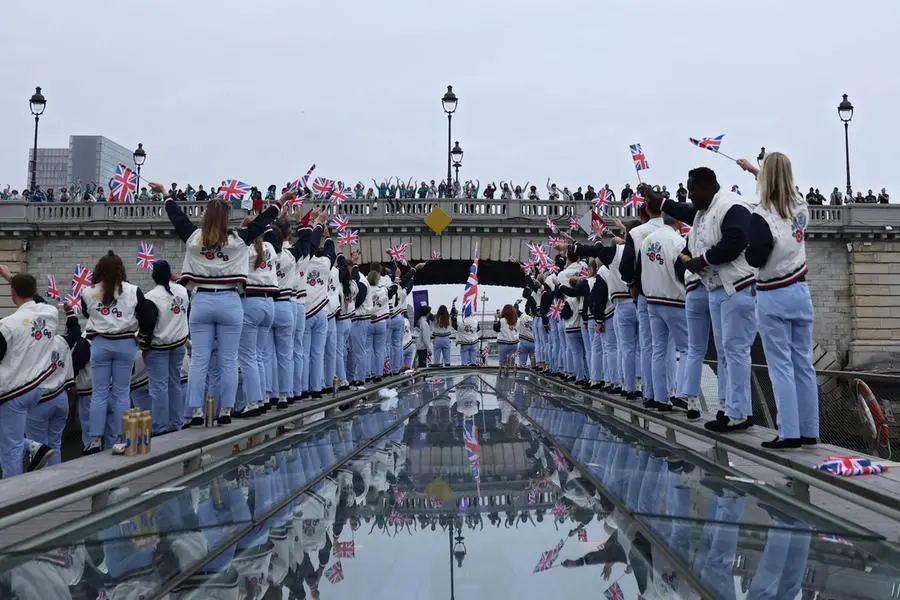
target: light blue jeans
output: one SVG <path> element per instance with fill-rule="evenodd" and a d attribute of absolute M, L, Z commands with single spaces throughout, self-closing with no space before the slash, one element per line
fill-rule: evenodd
<path fill-rule="evenodd" d="M 615 321 L 619 355 L 623 380 L 623 386 L 626 392 L 633 392 L 636 388 L 636 358 L 638 331 L 637 309 L 634 302 L 623 301 L 616 304 Z"/>
<path fill-rule="evenodd" d="M 180 430 L 183 425 L 184 404 L 184 398 L 180 381 L 180 373 L 186 350 L 185 346 L 162 350 L 153 349 L 143 358 L 148 377 L 148 391 L 151 405 L 152 425 L 153 434 Z"/>
<path fill-rule="evenodd" d="M 533 357 L 535 354 L 535 344 L 533 341 L 520 338 L 518 349 L 519 352 L 518 357 L 518 362 L 519 366 L 524 367 L 529 364 L 529 357 Z M 474 345 L 472 347 L 474 351 Z M 462 364 L 465 365 L 464 361 Z"/>
<path fill-rule="evenodd" d="M 276 372 L 276 382 L 273 386 L 273 392 L 285 397 L 295 395 L 294 374 L 295 346 L 295 303 L 289 300 L 274 301 L 274 310 L 272 331 L 273 345 L 275 354 Z"/>
<path fill-rule="evenodd" d="M 304 367 L 306 385 L 305 389 L 311 392 L 321 392 L 323 387 L 324 371 L 324 350 L 327 333 L 328 321 L 325 311 L 321 310 L 314 315 L 305 319 L 304 346 L 304 354 L 308 348 L 308 360 Z"/>
<path fill-rule="evenodd" d="M 401 313 L 391 318 L 390 323 L 390 329 L 391 369 L 392 373 L 399 373 L 401 369 L 403 358 L 403 337 L 405 320 Z"/>
<path fill-rule="evenodd" d="M 51 399 L 39 403 L 32 409 L 28 413 L 25 437 L 48 446 L 53 449 L 54 453 L 49 460 L 48 465 L 60 464 L 61 460 L 61 438 L 67 421 L 69 404 L 67 392 L 63 391 Z"/>
<path fill-rule="evenodd" d="M 265 372 L 260 370 L 260 361 L 259 354 L 262 347 L 265 343 L 264 338 L 269 332 L 274 320 L 274 302 L 272 298 L 264 297 L 246 297 L 242 299 L 243 311 L 243 317 L 238 356 L 242 378 L 243 391 L 247 404 L 262 402 L 265 397 Z"/>
<path fill-rule="evenodd" d="M 412 367 L 413 358 L 415 353 L 415 344 L 411 344 L 404 349 L 404 364 L 403 362 L 404 367 Z"/>
<path fill-rule="evenodd" d="M 82 437 L 83 446 L 87 448 L 90 442 L 90 407 L 92 394 L 88 393 L 88 394 L 78 396 L 77 403 L 79 419 L 82 431 L 81 437 Z"/>
<path fill-rule="evenodd" d="M 275 303 L 273 299 L 272 304 L 272 317 L 271 321 L 262 325 L 260 329 L 259 347 L 257 348 L 258 367 L 261 374 L 264 397 L 268 397 L 272 395 L 277 395 L 278 383 L 277 374 L 278 370 L 274 344 L 274 332 L 273 334 Z"/>
<path fill-rule="evenodd" d="M 598 383 L 601 381 L 607 381 L 605 377 L 605 354 L 603 344 L 603 339 L 604 333 L 596 333 L 596 321 L 592 320 L 587 325 L 589 328 L 589 366 L 590 378 L 593 383 Z"/>
<path fill-rule="evenodd" d="M 767 532 L 766 545 L 746 597 L 749 600 L 762 600 L 798 597 L 806 574 L 811 535 L 803 523 L 783 523 L 773 517 L 772 527 Z"/>
<path fill-rule="evenodd" d="M 581 381 L 585 379 L 585 363 L 583 342 L 580 327 L 578 330 L 565 332 L 566 340 L 566 347 L 568 358 L 568 364 L 577 381 Z"/>
<path fill-rule="evenodd" d="M 688 341 L 687 322 L 684 308 L 654 304 L 648 304 L 648 313 L 652 336 L 652 364 L 654 388 L 648 391 L 654 400 L 661 403 L 668 403 L 670 394 L 669 380 L 676 377 L 676 364 L 671 350 L 673 343 L 676 350 L 683 353 L 687 347 Z M 683 392 L 679 389 L 676 396 L 684 396 Z"/>
<path fill-rule="evenodd" d="M 498 343 L 497 347 L 498 349 L 498 360 L 500 365 L 513 365 L 518 344 L 514 343 L 513 344 L 507 343 Z"/>
<path fill-rule="evenodd" d="M 592 379 L 592 371 L 593 367 L 592 354 L 592 335 L 594 322 L 592 318 L 587 321 L 582 320 L 581 327 L 581 337 L 582 337 L 584 369 L 586 379 Z"/>
<path fill-rule="evenodd" d="M 603 379 L 609 384 L 622 385 L 623 380 L 617 338 L 617 332 L 615 320 L 615 314 L 604 321 L 604 332 L 601 334 L 603 347 Z"/>
<path fill-rule="evenodd" d="M 368 340 L 371 323 L 370 319 L 361 319 L 353 321 L 350 338 L 350 352 L 351 362 L 353 367 L 352 372 L 353 379 L 357 382 L 364 382 L 368 374 L 370 362 Z"/>
<path fill-rule="evenodd" d="M 292 352 L 293 356 L 292 362 L 293 370 L 293 395 L 298 398 L 302 392 L 311 391 L 308 385 L 310 352 L 307 336 L 306 311 L 305 304 L 301 302 L 291 302 L 294 314 L 294 328 Z M 321 341 L 324 345 L 324 337 Z"/>
<path fill-rule="evenodd" d="M 323 381 L 324 379 L 323 387 L 331 387 L 334 383 L 336 370 L 337 352 L 337 333 L 335 317 L 328 318 L 326 315 L 326 333 L 324 349 L 323 370 L 324 374 Z"/>
<path fill-rule="evenodd" d="M 750 390 L 751 382 L 751 346 L 757 332 L 755 296 L 751 286 L 729 296 L 722 287 L 709 292 L 710 315 L 717 352 L 719 356 L 725 355 L 727 362 L 727 390 L 725 396 L 725 413 L 729 418 L 740 420 L 753 416 Z"/>
<path fill-rule="evenodd" d="M 574 375 L 574 365 L 571 364 L 570 360 L 570 356 L 567 345 L 566 329 L 564 320 L 560 319 L 560 320 L 555 321 L 555 333 L 560 354 L 560 358 L 561 372 L 562 372 L 568 375 Z"/>
<path fill-rule="evenodd" d="M 90 437 L 102 437 L 107 449 L 117 442 L 120 434 L 122 417 L 130 406 L 130 384 L 137 346 L 134 338 L 112 340 L 97 336 L 91 343 L 92 394 L 90 412 Z"/>
<path fill-rule="evenodd" d="M 687 293 L 685 311 L 688 327 L 688 346 L 686 354 L 683 359 L 685 363 L 683 370 L 683 394 L 687 397 L 699 397 L 701 386 L 703 363 L 708 349 L 711 321 L 710 317 L 709 296 L 705 287 L 701 285 Z M 724 409 L 724 399 L 727 388 L 727 359 L 723 354 L 718 356 L 717 368 L 718 384 L 718 397 Z"/>
<path fill-rule="evenodd" d="M 217 399 L 222 407 L 234 407 L 238 384 L 238 354 L 243 318 L 243 307 L 237 291 L 225 291 L 214 293 L 196 292 L 191 300 L 190 324 L 192 347 L 191 361 L 188 385 L 189 393 L 189 404 L 192 409 L 203 408 L 212 351 L 215 343 L 218 362 L 219 380 L 219 392 Z M 94 398 L 97 394 L 96 377 L 95 372 Z"/>
<path fill-rule="evenodd" d="M 435 336 L 433 339 L 433 351 L 432 366 L 451 366 L 451 351 L 450 336 Z"/>
<path fill-rule="evenodd" d="M 650 399 L 654 396 L 653 377 L 653 336 L 650 324 L 648 305 L 645 297 L 642 294 L 637 301 L 637 314 L 639 334 L 639 342 L 641 355 L 640 370 L 642 381 L 643 398 Z"/>
<path fill-rule="evenodd" d="M 347 365 L 348 355 L 348 342 L 353 322 L 349 319 L 341 319 L 336 321 L 336 373 L 338 378 L 342 381 L 347 381 L 350 379 Z"/>
<path fill-rule="evenodd" d="M 370 376 L 377 377 L 382 377 L 384 373 L 384 365 L 387 355 L 387 319 L 383 319 L 379 321 L 372 321 L 368 334 L 367 346 L 369 353 L 369 365 L 368 372 Z"/>
<path fill-rule="evenodd" d="M 817 382 L 813 362 L 813 324 L 814 312 L 810 293 L 806 282 L 797 282 L 783 288 L 757 292 L 757 311 L 759 331 L 762 340 L 777 406 L 779 436 L 785 439 L 794 439 L 801 436 L 817 438 L 819 434 L 819 402 Z"/>
<path fill-rule="evenodd" d="M 460 362 L 461 366 L 477 366 L 477 360 L 476 358 L 478 345 L 476 342 L 472 344 L 459 344 L 460 358 Z"/>

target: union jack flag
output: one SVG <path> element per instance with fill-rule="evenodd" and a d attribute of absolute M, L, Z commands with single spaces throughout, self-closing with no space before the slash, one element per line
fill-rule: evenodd
<path fill-rule="evenodd" d="M 343 568 L 340 560 L 331 567 L 325 571 L 325 575 L 329 582 L 333 584 L 337 584 L 344 579 Z"/>
<path fill-rule="evenodd" d="M 402 243 L 397 246 L 389 248 L 387 251 L 390 256 L 400 264 L 407 264 L 408 260 L 408 253 L 410 245 L 409 243 Z"/>
<path fill-rule="evenodd" d="M 339 558 L 355 558 L 355 541 L 347 541 L 345 542 L 337 542 L 333 548 L 333 556 Z"/>
<path fill-rule="evenodd" d="M 561 471 L 568 472 L 569 468 L 569 464 L 567 460 L 558 447 L 553 448 L 553 459 L 557 469 Z"/>
<path fill-rule="evenodd" d="M 552 247 L 558 247 L 563 244 L 565 243 L 563 239 L 557 236 L 550 236 L 548 239 L 548 244 Z"/>
<path fill-rule="evenodd" d="M 580 229 L 580 226 L 578 222 L 575 218 L 570 218 L 569 222 L 570 228 L 572 231 L 576 231 Z"/>
<path fill-rule="evenodd" d="M 604 186 L 598 194 L 596 199 L 594 200 L 594 204 L 596 208 L 603 210 L 608 206 L 612 199 L 612 191 Z"/>
<path fill-rule="evenodd" d="M 561 313 L 563 309 L 564 305 L 564 300 L 560 299 L 555 299 L 551 305 L 549 310 L 548 315 L 551 319 L 557 320 L 561 319 Z"/>
<path fill-rule="evenodd" d="M 625 207 L 632 207 L 636 211 L 644 203 L 645 199 L 636 192 L 635 192 L 628 198 L 627 198 L 624 204 Z"/>
<path fill-rule="evenodd" d="M 527 496 L 527 503 L 532 504 L 536 503 L 537 497 L 537 492 L 533 490 L 530 490 Z"/>
<path fill-rule="evenodd" d="M 138 249 L 136 265 L 144 269 L 151 269 L 154 258 L 154 249 L 152 244 L 142 241 Z"/>
<path fill-rule="evenodd" d="M 569 508 L 564 504 L 558 501 L 553 507 L 551 511 L 553 515 L 559 517 L 563 517 L 567 516 L 569 512 Z"/>
<path fill-rule="evenodd" d="M 873 462 L 869 458 L 842 456 L 831 456 L 818 465 L 818 469 L 831 474 L 847 477 L 850 476 L 876 474 L 888 470 L 888 467 L 882 464 Z"/>
<path fill-rule="evenodd" d="M 394 498 L 396 504 L 401 505 L 405 500 L 407 496 L 407 492 L 402 490 L 395 490 Z"/>
<path fill-rule="evenodd" d="M 219 188 L 217 196 L 227 202 L 233 202 L 240 199 L 251 191 L 251 186 L 237 179 L 230 179 L 223 186 Z"/>
<path fill-rule="evenodd" d="M 329 225 L 338 232 L 342 232 L 348 226 L 350 221 L 349 217 L 335 216 L 332 220 Z"/>
<path fill-rule="evenodd" d="M 295 206 L 301 206 L 307 197 L 307 195 L 303 193 L 296 192 L 296 195 L 288 200 L 284 207 L 285 210 L 293 208 Z"/>
<path fill-rule="evenodd" d="M 387 521 L 389 525 L 397 526 L 401 525 L 405 523 L 405 519 L 397 510 L 392 510 L 387 517 Z"/>
<path fill-rule="evenodd" d="M 558 557 L 565 542 L 564 540 L 560 540 L 560 542 L 553 548 L 542 553 L 541 557 L 533 572 L 535 573 L 544 571 L 550 569 L 553 565 Z"/>
<path fill-rule="evenodd" d="M 547 268 L 552 263 L 546 250 L 544 249 L 542 244 L 527 243 L 527 246 L 532 256 L 533 261 L 543 269 Z"/>
<path fill-rule="evenodd" d="M 463 303 L 462 313 L 464 318 L 477 313 L 478 287 L 479 280 L 478 275 L 479 260 L 477 251 L 466 282 L 462 299 Z"/>
<path fill-rule="evenodd" d="M 113 177 L 110 184 L 110 192 L 117 202 L 124 203 L 134 203 L 135 199 L 133 194 L 137 191 L 137 176 L 136 172 L 122 163 L 118 163 Z"/>
<path fill-rule="evenodd" d="M 339 205 L 351 198 L 353 192 L 351 188 L 345 188 L 341 187 L 334 190 L 331 196 L 330 200 L 333 205 Z"/>
<path fill-rule="evenodd" d="M 639 171 L 649 169 L 649 164 L 642 150 L 641 143 L 629 145 L 632 157 L 636 170 Z"/>
<path fill-rule="evenodd" d="M 300 178 L 296 178 L 298 179 L 293 180 L 287 184 L 287 187 L 288 191 L 294 192 L 298 192 L 299 190 L 300 182 Z"/>
<path fill-rule="evenodd" d="M 310 166 L 307 172 L 300 180 L 302 187 L 308 187 L 308 182 L 312 174 L 316 167 L 315 163 Z"/>
<path fill-rule="evenodd" d="M 77 264 L 75 268 L 72 280 L 72 294 L 76 299 L 81 297 L 84 290 L 92 285 L 92 271 L 81 264 Z"/>
<path fill-rule="evenodd" d="M 360 237 L 359 230 L 354 230 L 346 229 L 348 230 L 341 231 L 338 236 L 338 242 L 339 246 L 345 246 L 358 245 Z"/>
<path fill-rule="evenodd" d="M 713 138 L 705 137 L 698 139 L 690 137 L 689 140 L 692 144 L 701 148 L 709 150 L 713 152 L 719 152 L 724 134 L 723 134 Z"/>
<path fill-rule="evenodd" d="M 73 306 L 78 306 L 80 302 L 80 298 L 70 294 L 67 294 L 64 298 L 64 302 L 66 302 Z"/>
<path fill-rule="evenodd" d="M 618 582 L 611 585 L 604 593 L 604 598 L 607 600 L 625 600 L 624 594 Z"/>
<path fill-rule="evenodd" d="M 533 268 L 535 264 L 533 260 L 529 259 L 524 262 L 520 263 L 520 265 L 523 270 L 523 271 L 528 272 Z"/>
<path fill-rule="evenodd" d="M 546 223 L 551 232 L 556 233 L 558 230 L 556 225 L 554 221 L 548 217 Z"/>
<path fill-rule="evenodd" d="M 489 355 L 489 349 L 488 347 L 484 347 L 481 351 L 481 357 L 482 365 L 486 365 Z"/>
<path fill-rule="evenodd" d="M 50 299 L 59 300 L 60 296 L 55 278 L 53 275 L 47 275 L 48 283 L 47 295 Z"/>
<path fill-rule="evenodd" d="M 579 542 L 587 542 L 588 538 L 586 530 L 584 528 L 580 528 L 577 533 L 577 537 Z"/>
<path fill-rule="evenodd" d="M 478 437 L 478 429 L 473 420 L 465 419 L 463 425 L 463 439 L 468 459 L 473 477 L 476 483 L 480 483 L 480 456 L 481 452 L 480 443 Z"/>
<path fill-rule="evenodd" d="M 440 251 L 432 251 L 431 254 L 431 260 L 441 260 L 441 255 Z"/>
<path fill-rule="evenodd" d="M 687 236 L 691 231 L 692 227 L 688 225 L 682 222 L 681 222 L 678 229 L 678 233 L 683 236 Z"/>
<path fill-rule="evenodd" d="M 325 197 L 332 189 L 334 183 L 331 179 L 317 177 L 314 181 L 313 186 L 313 191 L 316 196 L 321 197 Z"/>

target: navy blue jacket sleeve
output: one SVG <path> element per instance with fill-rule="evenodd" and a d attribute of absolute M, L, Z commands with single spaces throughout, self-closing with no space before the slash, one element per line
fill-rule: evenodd
<path fill-rule="evenodd" d="M 329 257 L 330 265 L 329 269 L 334 266 L 336 259 L 336 255 L 334 242 L 332 238 L 328 238 L 325 242 L 323 248 L 325 256 Z"/>
<path fill-rule="evenodd" d="M 582 258 L 599 258 L 602 263 L 607 266 L 613 261 L 616 251 L 616 246 L 588 245 L 577 243 L 575 246 L 575 251 L 578 256 Z"/>
<path fill-rule="evenodd" d="M 562 319 L 567 320 L 572 317 L 574 313 L 571 307 L 568 303 L 565 303 L 562 309 L 560 314 Z"/>
<path fill-rule="evenodd" d="M 72 349 L 73 370 L 76 375 L 90 362 L 91 348 L 90 344 L 86 338 L 79 338 Z"/>
<path fill-rule="evenodd" d="M 704 253 L 703 257 L 705 262 L 710 265 L 715 265 L 727 263 L 737 259 L 747 246 L 749 224 L 751 215 L 747 208 L 741 205 L 734 205 L 726 213 L 721 224 L 721 238 L 719 242 Z"/>
<path fill-rule="evenodd" d="M 308 248 L 309 244 L 309 239 L 312 233 L 312 229 L 309 227 L 299 227 L 296 233 L 296 239 L 290 250 L 296 261 L 299 260 L 309 254 Z"/>
<path fill-rule="evenodd" d="M 71 311 L 66 311 L 66 331 L 64 337 L 70 349 L 74 347 L 76 343 L 82 336 L 82 331 L 78 319 L 75 315 L 73 310 Z"/>
<path fill-rule="evenodd" d="M 774 240 L 768 223 L 760 215 L 753 213 L 750 219 L 748 237 L 748 244 L 745 255 L 747 261 L 752 267 L 761 268 L 766 264 L 774 248 Z"/>
<path fill-rule="evenodd" d="M 588 300 L 591 306 L 591 312 L 597 322 L 602 321 L 605 314 L 608 301 L 608 287 L 605 281 L 602 277 L 597 277 Z"/>
<path fill-rule="evenodd" d="M 674 270 L 677 278 L 683 285 L 685 278 L 686 268 L 684 263 L 680 259 L 676 259 L 674 263 Z"/>
<path fill-rule="evenodd" d="M 1 360 L 5 357 L 7 350 L 7 342 L 3 336 L 4 335 L 0 334 L 0 360 Z"/>
<path fill-rule="evenodd" d="M 273 229 L 269 228 L 264 234 L 263 238 L 265 242 L 269 242 L 273 247 L 276 254 L 280 254 L 283 246 L 283 242 Z"/>
<path fill-rule="evenodd" d="M 191 235 L 198 229 L 185 214 L 179 205 L 174 201 L 170 200 L 166 200 L 164 204 L 167 215 L 175 230 L 177 235 L 183 242 L 187 242 Z"/>
<path fill-rule="evenodd" d="M 692 205 L 685 203 L 681 203 L 674 200 L 666 200 L 662 206 L 662 211 L 672 217 L 680 221 L 689 225 L 693 225 L 695 214 L 696 216 L 696 211 Z"/>
<path fill-rule="evenodd" d="M 416 272 L 416 268 L 410 268 L 406 273 L 402 275 L 400 284 L 401 288 L 405 290 L 409 294 L 414 286 Z"/>
<path fill-rule="evenodd" d="M 635 280 L 636 261 L 637 257 L 632 236 L 630 234 L 626 236 L 623 252 L 619 269 L 622 278 L 626 285 L 632 285 Z"/>
<path fill-rule="evenodd" d="M 236 231 L 247 246 L 251 245 L 255 239 L 263 234 L 270 224 L 278 218 L 280 211 L 280 206 L 274 203 L 254 218 L 245 228 L 242 228 Z"/>
<path fill-rule="evenodd" d="M 155 326 L 158 314 L 154 303 L 145 299 L 142 290 L 137 289 L 137 300 L 136 315 L 138 322 L 138 339 L 144 341 L 144 343 L 149 343 Z"/>

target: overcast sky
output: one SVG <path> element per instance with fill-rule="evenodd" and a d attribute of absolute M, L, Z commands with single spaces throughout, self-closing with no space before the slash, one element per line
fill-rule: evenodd
<path fill-rule="evenodd" d="M 165 182 L 215 183 L 234 176 L 259 186 L 297 178 L 314 161 L 320 174 L 352 182 L 390 176 L 440 179 L 446 171 L 446 120 L 439 100 L 450 83 L 460 98 L 453 135 L 466 150 L 461 178 L 546 182 L 547 176 L 570 187 L 608 182 L 616 189 L 636 178 L 627 145 L 642 142 L 651 167 L 643 179 L 674 186 L 691 167 L 706 164 L 719 170 L 721 181 L 751 188 L 752 181 L 727 160 L 690 146 L 686 138 L 726 134 L 722 152 L 754 159 L 761 145 L 790 154 L 800 186 L 844 187 L 843 131 L 835 109 L 844 92 L 858 108 L 850 129 L 854 189 L 881 188 L 900 194 L 894 147 L 900 138 L 897 27 L 900 22 L 900 4 L 895 0 L 807 0 L 746 2 L 645 0 L 639 2 L 466 0 L 452 2 L 312 0 L 300 3 L 273 0 L 48 2 L 4 2 L 0 14 L 4 27 L 2 77 L 3 142 L 0 146 L 0 184 L 25 185 L 33 124 L 26 103 L 35 85 L 42 85 L 49 104 L 41 123 L 40 146 L 64 147 L 70 134 L 102 134 L 130 148 L 143 141 L 149 156 L 143 173 Z"/>

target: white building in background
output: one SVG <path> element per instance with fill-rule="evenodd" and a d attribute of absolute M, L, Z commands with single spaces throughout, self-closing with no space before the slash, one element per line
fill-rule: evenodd
<path fill-rule="evenodd" d="M 77 182 L 84 184 L 93 182 L 107 190 L 110 179 L 113 175 L 117 164 L 121 162 L 129 166 L 133 164 L 133 151 L 103 136 L 91 135 L 71 135 L 68 148 L 37 148 L 37 183 L 42 189 L 68 187 Z M 29 148 L 26 183 L 23 189 L 30 186 L 32 149 Z"/>

